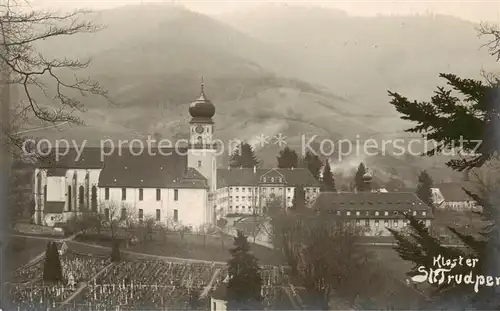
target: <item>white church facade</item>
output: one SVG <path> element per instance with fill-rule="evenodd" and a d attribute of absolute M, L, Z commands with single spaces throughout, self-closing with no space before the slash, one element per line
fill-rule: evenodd
<path fill-rule="evenodd" d="M 138 221 L 151 219 L 158 223 L 175 226 L 180 225 L 195 228 L 215 223 L 215 195 L 217 175 L 216 151 L 213 143 L 213 135 L 215 107 L 205 96 L 202 83 L 201 96 L 189 106 L 189 111 L 191 116 L 189 144 L 184 148 L 162 148 L 154 152 L 138 152 L 131 148 L 120 149 L 113 153 L 96 148 L 88 147 L 78 152 L 74 148 L 56 161 L 50 156 L 35 170 L 35 182 L 34 189 L 35 204 L 34 223 L 41 225 L 52 226 L 84 213 L 96 213 L 102 215 L 105 220 L 114 219 L 133 219 Z"/>

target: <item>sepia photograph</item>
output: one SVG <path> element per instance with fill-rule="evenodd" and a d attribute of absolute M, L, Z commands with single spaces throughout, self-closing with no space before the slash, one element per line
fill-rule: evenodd
<path fill-rule="evenodd" d="M 0 0 L 0 311 L 269 310 L 500 310 L 500 1 L 453 1 L 367 0 L 363 1 L 125 0 Z"/>

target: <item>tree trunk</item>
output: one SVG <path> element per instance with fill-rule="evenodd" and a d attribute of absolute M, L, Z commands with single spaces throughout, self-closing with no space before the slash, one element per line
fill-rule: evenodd
<path fill-rule="evenodd" d="M 4 253 L 5 247 L 8 242 L 6 239 L 6 228 L 11 228 L 14 224 L 10 215 L 11 211 L 8 205 L 9 201 L 8 198 L 10 194 L 9 189 L 9 185 L 12 161 L 12 155 L 9 151 L 9 140 L 5 133 L 10 133 L 10 117 L 11 101 L 10 94 L 11 88 L 9 82 L 10 74 L 5 63 L 1 62 L 0 65 L 1 74 L 0 91 L 0 103 L 1 107 L 0 120 L 0 164 L 1 184 L 3 185 L 0 190 L 0 204 L 3 208 L 0 209 L 0 216 L 4 223 L 1 230 L 0 235 L 0 280 L 4 278 L 4 271 L 8 271 L 5 263 L 3 259 L 5 258 Z M 3 282 L 0 283 L 0 301 L 3 302 L 4 290 Z M 5 54 L 3 50 L 6 48 L 4 44 L 0 49 L 0 53 Z M 0 33 L 0 40 L 5 44 L 5 39 Z"/>

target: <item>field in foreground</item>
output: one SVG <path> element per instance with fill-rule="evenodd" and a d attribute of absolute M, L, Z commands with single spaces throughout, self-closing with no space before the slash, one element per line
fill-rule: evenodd
<path fill-rule="evenodd" d="M 169 234 L 166 238 L 154 236 L 152 241 L 146 240 L 133 245 L 126 247 L 125 243 L 122 243 L 124 251 L 140 253 L 161 256 L 201 260 L 219 262 L 227 262 L 231 255 L 229 251 L 233 246 L 234 237 L 226 236 L 215 236 L 209 235 L 205 237 L 201 235 L 191 234 L 187 234 L 182 237 L 177 233 L 173 234 Z M 259 259 L 259 263 L 263 265 L 277 265 L 286 263 L 280 252 L 258 245 L 252 243 L 251 249 L 255 256 Z M 83 236 L 78 236 L 76 240 L 103 246 L 111 247 L 110 239 L 91 240 L 87 239 Z"/>

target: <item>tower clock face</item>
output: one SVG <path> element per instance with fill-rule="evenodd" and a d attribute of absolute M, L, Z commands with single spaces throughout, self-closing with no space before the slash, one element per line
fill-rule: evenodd
<path fill-rule="evenodd" d="M 195 131 L 199 134 L 203 133 L 204 129 L 203 126 L 199 125 L 195 128 Z"/>

